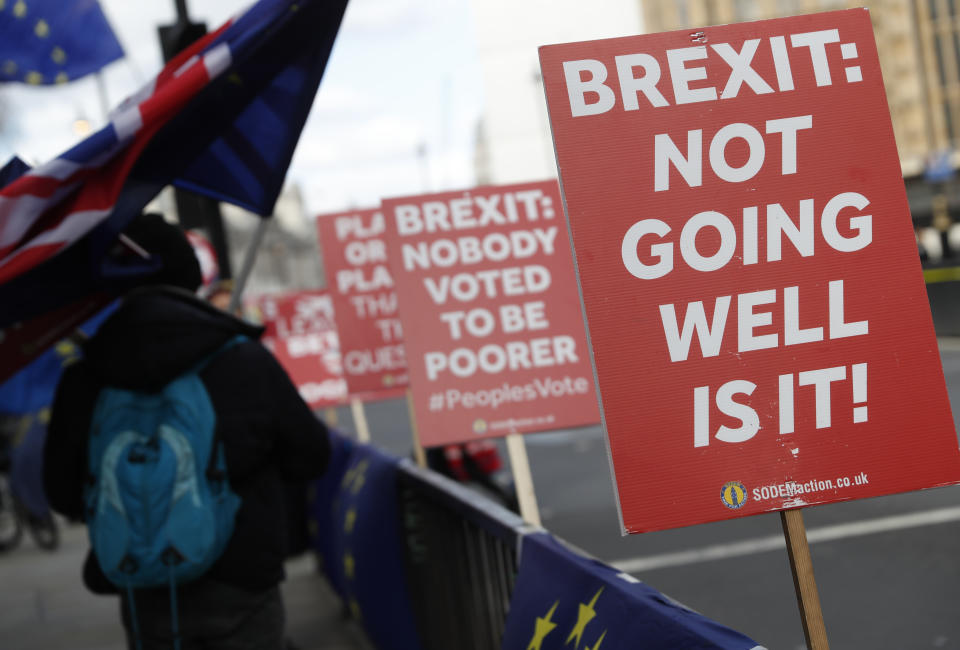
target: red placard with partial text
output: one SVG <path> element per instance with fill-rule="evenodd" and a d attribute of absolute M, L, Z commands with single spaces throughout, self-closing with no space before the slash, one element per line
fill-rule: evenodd
<path fill-rule="evenodd" d="M 575 251 L 624 529 L 639 532 L 956 483 L 960 478 L 960 459 L 868 12 L 851 10 L 744 24 L 542 47 L 540 59 L 570 230 Z"/>
<path fill-rule="evenodd" d="M 464 191 L 391 199 L 382 204 L 387 220 L 387 241 L 405 334 L 415 414 L 421 443 L 426 446 L 454 443 L 480 438 L 575 427 L 597 423 L 599 419 L 569 245 L 559 205 L 559 191 L 555 180 L 521 185 L 482 187 Z"/>
<path fill-rule="evenodd" d="M 337 333 L 333 320 L 333 308 L 329 293 L 313 291 L 303 291 L 284 294 L 259 296 L 248 302 L 248 308 L 254 308 L 254 318 L 264 324 L 265 330 L 262 341 L 285 369 L 304 400 L 313 409 L 342 404 L 347 396 L 347 386 L 343 377 Z"/>
<path fill-rule="evenodd" d="M 395 397 L 408 383 L 407 367 L 401 322 L 397 314 L 397 299 L 384 241 L 385 221 L 381 210 L 371 209 L 324 215 L 317 217 L 318 233 L 330 292 L 334 303 L 346 378 L 351 395 L 363 399 Z"/>

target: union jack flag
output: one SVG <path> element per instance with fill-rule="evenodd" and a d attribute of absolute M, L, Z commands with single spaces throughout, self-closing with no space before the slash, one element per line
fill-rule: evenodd
<path fill-rule="evenodd" d="M 136 282 L 135 268 L 115 265 L 112 254 L 119 233 L 165 185 L 170 184 L 238 205 L 265 217 L 272 212 L 297 142 L 318 87 L 346 6 L 346 0 L 261 0 L 246 12 L 198 41 L 165 66 L 155 79 L 116 108 L 107 125 L 59 157 L 24 173 L 17 165 L 9 165 L 2 171 L 17 178 L 4 186 L 0 180 L 0 382 Z"/>
<path fill-rule="evenodd" d="M 346 0 L 261 0 L 247 12 L 204 37 L 167 64 L 156 78 L 114 110 L 107 126 L 56 158 L 26 173 L 0 190 L 0 286 L 36 268 L 85 236 L 97 236 L 106 246 L 162 187 L 170 183 L 270 215 L 325 66 L 346 5 Z M 0 319 L 0 327 L 14 320 L 9 312 Z"/>

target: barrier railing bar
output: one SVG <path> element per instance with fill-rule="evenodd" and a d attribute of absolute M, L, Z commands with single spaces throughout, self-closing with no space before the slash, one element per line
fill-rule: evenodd
<path fill-rule="evenodd" d="M 414 479 L 417 484 L 417 489 L 461 515 L 475 525 L 506 541 L 519 544 L 522 536 L 528 532 L 539 529 L 527 524 L 515 513 L 477 492 L 433 471 L 418 467 L 410 459 L 403 459 L 398 468 L 401 478 Z"/>
<path fill-rule="evenodd" d="M 492 570 L 489 555 L 489 536 L 483 531 L 478 531 L 478 544 L 480 571 L 484 578 L 483 580 L 485 603 L 486 624 L 491 633 L 491 637 L 496 638 L 498 623 L 496 615 L 497 610 L 494 593 L 494 584 L 498 577 Z"/>
<path fill-rule="evenodd" d="M 503 636 L 518 565 L 517 556 L 524 535 L 540 529 L 527 524 L 516 514 L 494 502 L 486 496 L 429 470 L 422 469 L 407 459 L 398 466 L 398 483 L 407 550 L 406 563 L 411 576 L 411 599 L 424 650 L 446 650 L 452 647 L 465 650 L 484 650 L 499 647 Z"/>

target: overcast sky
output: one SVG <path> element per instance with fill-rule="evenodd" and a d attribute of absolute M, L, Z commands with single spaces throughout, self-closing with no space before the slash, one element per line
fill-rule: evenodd
<path fill-rule="evenodd" d="M 308 214 L 375 205 L 383 197 L 470 186 L 473 182 L 473 139 L 481 108 L 481 82 L 467 0 L 351 0 L 313 108 L 291 166 L 287 181 L 301 185 Z M 0 89 L 8 120 L 0 134 L 0 159 L 17 153 L 32 163 L 43 162 L 71 146 L 77 139 L 72 127 L 79 117 L 99 126 L 104 118 L 95 80 L 90 77 L 59 88 L 35 88 L 9 84 Z M 175 0 L 135 2 L 128 0 L 99 0 L 128 56 L 103 71 L 110 105 L 114 105 L 158 72 L 162 64 L 156 26 L 174 22 Z M 251 4 L 243 0 L 187 0 L 192 20 L 203 20 L 211 30 Z M 425 147 L 426 156 L 417 155 Z"/>

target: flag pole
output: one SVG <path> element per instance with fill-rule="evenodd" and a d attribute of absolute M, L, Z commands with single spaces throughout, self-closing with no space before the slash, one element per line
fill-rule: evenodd
<path fill-rule="evenodd" d="M 788 555 L 802 621 L 803 628 L 808 650 L 830 650 L 822 614 L 801 508 L 780 511 L 782 526 L 787 546 Z"/>
<path fill-rule="evenodd" d="M 265 235 L 269 219 L 262 217 L 258 219 L 258 224 L 251 241 L 247 249 L 239 275 L 235 281 L 228 308 L 229 313 L 236 313 L 239 307 L 242 294 L 246 283 L 252 270 L 256 257 Z"/>

